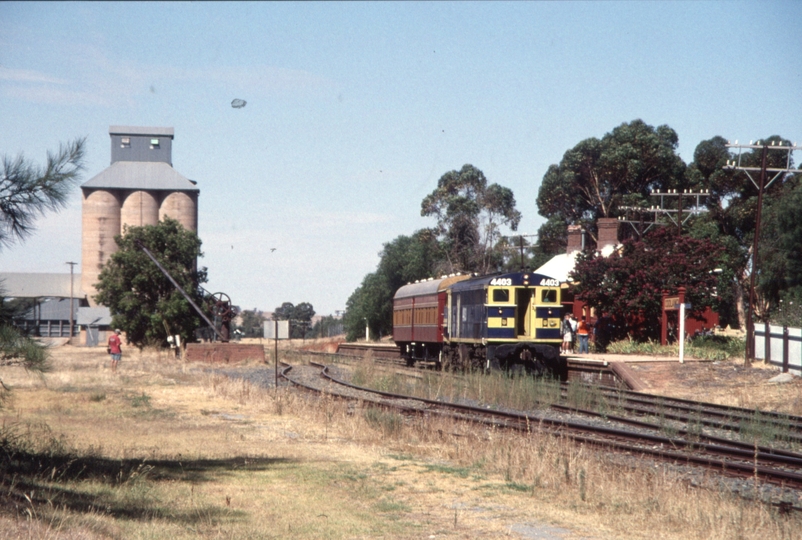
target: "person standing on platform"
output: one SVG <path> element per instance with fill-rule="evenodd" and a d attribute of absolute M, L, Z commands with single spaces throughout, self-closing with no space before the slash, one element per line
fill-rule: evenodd
<path fill-rule="evenodd" d="M 577 331 L 579 342 L 579 354 L 589 354 L 589 338 L 590 328 L 587 322 L 583 319 L 578 322 Z"/>
<path fill-rule="evenodd" d="M 572 336 L 572 340 L 570 348 L 572 354 L 577 349 L 576 345 L 577 337 L 578 322 L 575 315 L 571 314 L 570 321 Z"/>
<path fill-rule="evenodd" d="M 561 346 L 563 354 L 572 354 L 573 333 L 570 318 L 570 314 L 566 314 L 561 326 L 561 331 L 563 342 Z"/>

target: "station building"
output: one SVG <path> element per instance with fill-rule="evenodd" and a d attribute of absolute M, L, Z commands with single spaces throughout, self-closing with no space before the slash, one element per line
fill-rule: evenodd
<path fill-rule="evenodd" d="M 534 272 L 555 278 L 561 283 L 564 312 L 573 314 L 578 320 L 585 320 L 593 325 L 602 314 L 598 314 L 584 302 L 575 298 L 571 290 L 571 281 L 570 274 L 574 270 L 579 254 L 587 249 L 585 231 L 578 225 L 569 225 L 567 232 L 567 243 L 566 252 L 556 255 Z M 595 249 L 605 258 L 622 248 L 620 222 L 617 218 L 599 218 L 596 223 L 598 232 L 598 239 Z M 686 320 L 686 334 L 691 335 L 697 332 L 708 331 L 718 326 L 719 322 L 719 315 L 708 306 L 699 317 L 689 316 Z"/>

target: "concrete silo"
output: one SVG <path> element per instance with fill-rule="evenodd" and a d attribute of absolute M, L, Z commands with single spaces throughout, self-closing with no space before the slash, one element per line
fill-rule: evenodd
<path fill-rule="evenodd" d="M 124 198 L 121 209 L 121 227 L 132 226 L 157 225 L 159 219 L 159 194 L 152 191 L 136 190 L 123 193 Z"/>
<path fill-rule="evenodd" d="M 95 285 L 103 266 L 117 249 L 114 236 L 123 233 L 126 226 L 154 225 L 168 216 L 176 220 L 189 230 L 197 231 L 198 201 L 199 190 L 195 183 L 173 169 L 171 152 L 174 128 L 125 126 L 111 126 L 109 130 L 111 141 L 111 166 L 81 185 L 83 197 L 82 236 L 82 263 L 81 286 L 94 306 Z"/>
<path fill-rule="evenodd" d="M 188 230 L 197 231 L 197 223 L 198 219 L 197 204 L 198 192 L 178 191 L 173 191 L 165 195 L 161 203 L 159 210 L 159 220 L 169 217 L 176 220 Z"/>
<path fill-rule="evenodd" d="M 83 188 L 82 219 L 82 289 L 91 296 L 96 291 L 87 287 L 95 283 L 102 267 L 117 248 L 114 237 L 121 233 L 121 218 L 120 214 L 121 206 L 118 196 L 113 190 L 99 189 L 89 190 Z"/>

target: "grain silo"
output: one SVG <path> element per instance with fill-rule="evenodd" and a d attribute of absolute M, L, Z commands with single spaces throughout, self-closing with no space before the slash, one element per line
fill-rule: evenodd
<path fill-rule="evenodd" d="M 83 197 L 82 220 L 82 261 L 81 286 L 94 306 L 95 284 L 103 266 L 117 249 L 114 236 L 121 234 L 126 226 L 153 225 L 166 217 L 172 217 L 189 230 L 197 231 L 197 206 L 199 191 L 195 184 L 172 168 L 172 154 L 173 128 L 124 126 L 111 126 L 109 130 L 111 141 L 111 166 L 81 185 Z"/>

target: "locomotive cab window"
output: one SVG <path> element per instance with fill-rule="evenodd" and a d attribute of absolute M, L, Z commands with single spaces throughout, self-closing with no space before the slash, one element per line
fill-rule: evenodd
<path fill-rule="evenodd" d="M 553 289 L 543 289 L 541 293 L 541 303 L 557 303 L 557 290 Z"/>
<path fill-rule="evenodd" d="M 494 289 L 492 295 L 492 303 L 509 303 L 510 299 L 510 291 L 507 289 Z"/>

